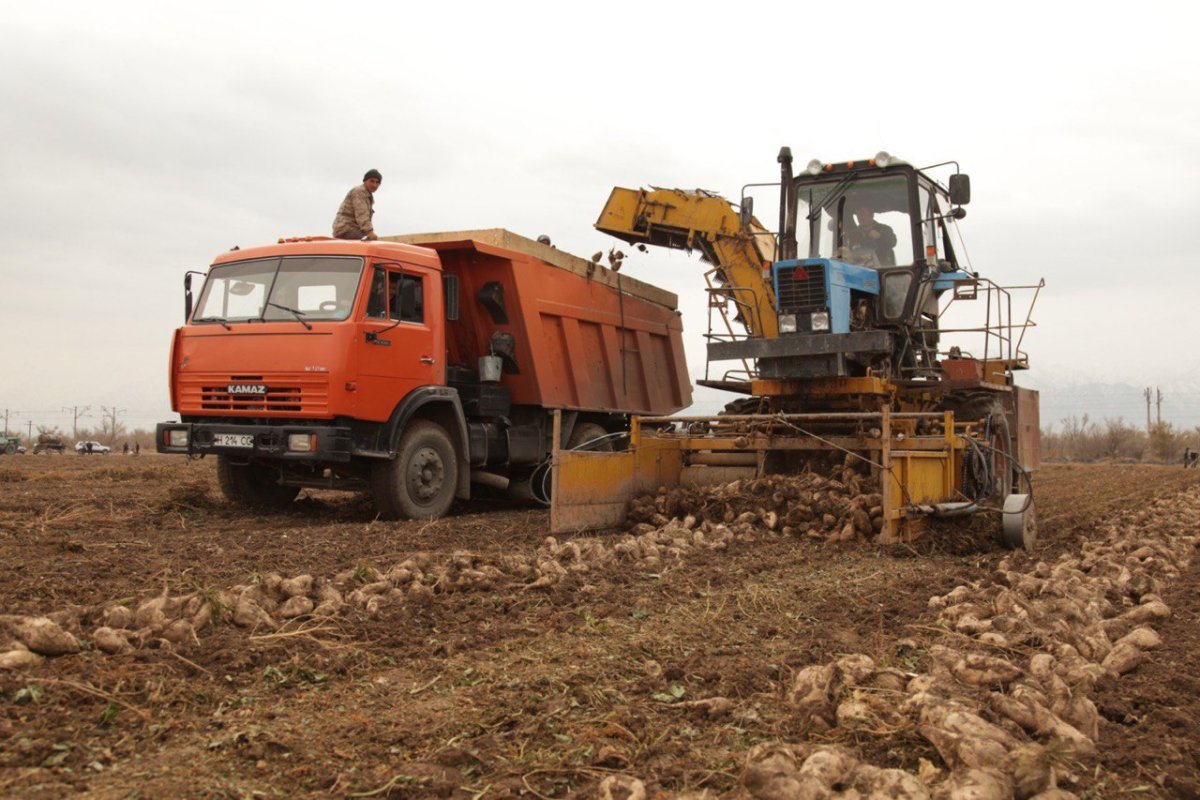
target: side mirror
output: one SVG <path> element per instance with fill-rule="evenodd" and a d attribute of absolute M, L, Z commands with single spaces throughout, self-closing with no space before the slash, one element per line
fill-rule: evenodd
<path fill-rule="evenodd" d="M 964 205 L 969 203 L 970 199 L 970 182 L 969 175 L 960 173 L 950 176 L 949 183 L 950 203 L 957 205 Z"/>
<path fill-rule="evenodd" d="M 741 201 L 739 217 L 741 231 L 749 231 L 753 215 L 753 208 L 754 202 L 752 197 L 743 197 Z"/>
<path fill-rule="evenodd" d="M 185 300 L 185 315 L 184 322 L 186 323 L 191 318 L 193 303 L 193 297 L 191 288 L 192 278 L 192 272 L 187 272 L 184 278 Z"/>

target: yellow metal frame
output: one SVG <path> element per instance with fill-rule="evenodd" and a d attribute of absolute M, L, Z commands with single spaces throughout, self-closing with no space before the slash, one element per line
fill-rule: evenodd
<path fill-rule="evenodd" d="M 871 423 L 877 420 L 881 432 L 878 437 L 847 436 L 827 438 L 804 432 L 789 422 L 807 415 L 752 415 L 728 417 L 673 418 L 685 427 L 702 421 L 726 426 L 722 433 L 689 434 L 659 431 L 659 427 L 672 418 L 633 418 L 628 450 L 614 453 L 585 452 L 556 450 L 552 465 L 551 529 L 556 533 L 617 527 L 624 521 L 631 498 L 667 486 L 715 484 L 764 474 L 766 453 L 784 451 L 846 451 L 866 453 L 876 465 L 880 480 L 884 523 L 879 541 L 887 543 L 913 539 L 925 528 L 929 506 L 961 498 L 961 465 L 968 427 L 956 423 L 952 412 L 941 413 L 942 432 L 930 435 L 916 435 L 916 416 L 895 413 L 885 407 L 882 413 L 869 415 Z"/>

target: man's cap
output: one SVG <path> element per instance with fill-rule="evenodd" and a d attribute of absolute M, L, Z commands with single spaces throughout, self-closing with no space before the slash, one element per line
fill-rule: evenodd
<path fill-rule="evenodd" d="M 381 173 L 375 169 L 370 169 L 364 174 L 363 179 L 363 183 L 373 178 L 381 181 L 382 177 Z"/>

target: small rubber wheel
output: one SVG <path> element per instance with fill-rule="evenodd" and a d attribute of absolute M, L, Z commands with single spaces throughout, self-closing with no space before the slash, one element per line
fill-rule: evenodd
<path fill-rule="evenodd" d="M 1037 533 L 1036 512 L 1032 496 L 1028 494 L 1011 494 L 1006 497 L 1003 506 L 1001 529 L 1002 540 L 1005 546 L 1011 549 L 1022 548 L 1031 552 L 1036 545 Z"/>
<path fill-rule="evenodd" d="M 371 474 L 372 494 L 381 516 L 386 519 L 428 519 L 442 516 L 449 510 L 456 493 L 458 470 L 456 453 L 448 434 L 441 426 L 426 420 L 417 420 L 409 425 L 399 442 L 395 458 L 375 464 Z"/>

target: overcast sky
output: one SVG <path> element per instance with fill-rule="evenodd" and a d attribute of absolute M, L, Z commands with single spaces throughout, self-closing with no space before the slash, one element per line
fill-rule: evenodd
<path fill-rule="evenodd" d="M 204 268 L 221 250 L 270 242 L 282 235 L 327 234 L 339 200 L 369 167 L 385 174 L 376 202 L 376 226 L 383 234 L 501 226 L 531 237 L 546 232 L 561 247 L 585 256 L 614 242 L 591 228 L 613 185 L 702 187 L 735 197 L 744 183 L 777 179 L 777 148 L 789 144 L 798 161 L 862 159 L 883 148 L 919 165 L 954 159 L 972 176 L 973 199 L 962 228 L 975 269 L 1003 284 L 1047 281 L 1025 344 L 1035 368 L 1027 381 L 1041 387 L 1049 422 L 1072 410 L 1137 419 L 1142 385 L 1164 387 L 1163 418 L 1188 427 L 1200 424 L 1200 292 L 1200 55 L 1182 3 L 827 4 L 509 3 L 467 8 L 451 3 L 8 3 L 0 30 L 0 322 L 3 346 L 0 412 L 11 410 L 10 428 L 48 422 L 71 428 L 66 406 L 117 407 L 131 426 L 170 418 L 165 360 L 172 329 L 182 320 L 182 272 Z M 657 251 L 627 261 L 627 272 L 680 294 L 693 375 L 703 373 L 702 266 L 695 256 Z M 1136 395 L 1118 405 L 1080 385 L 1126 383 Z"/>

